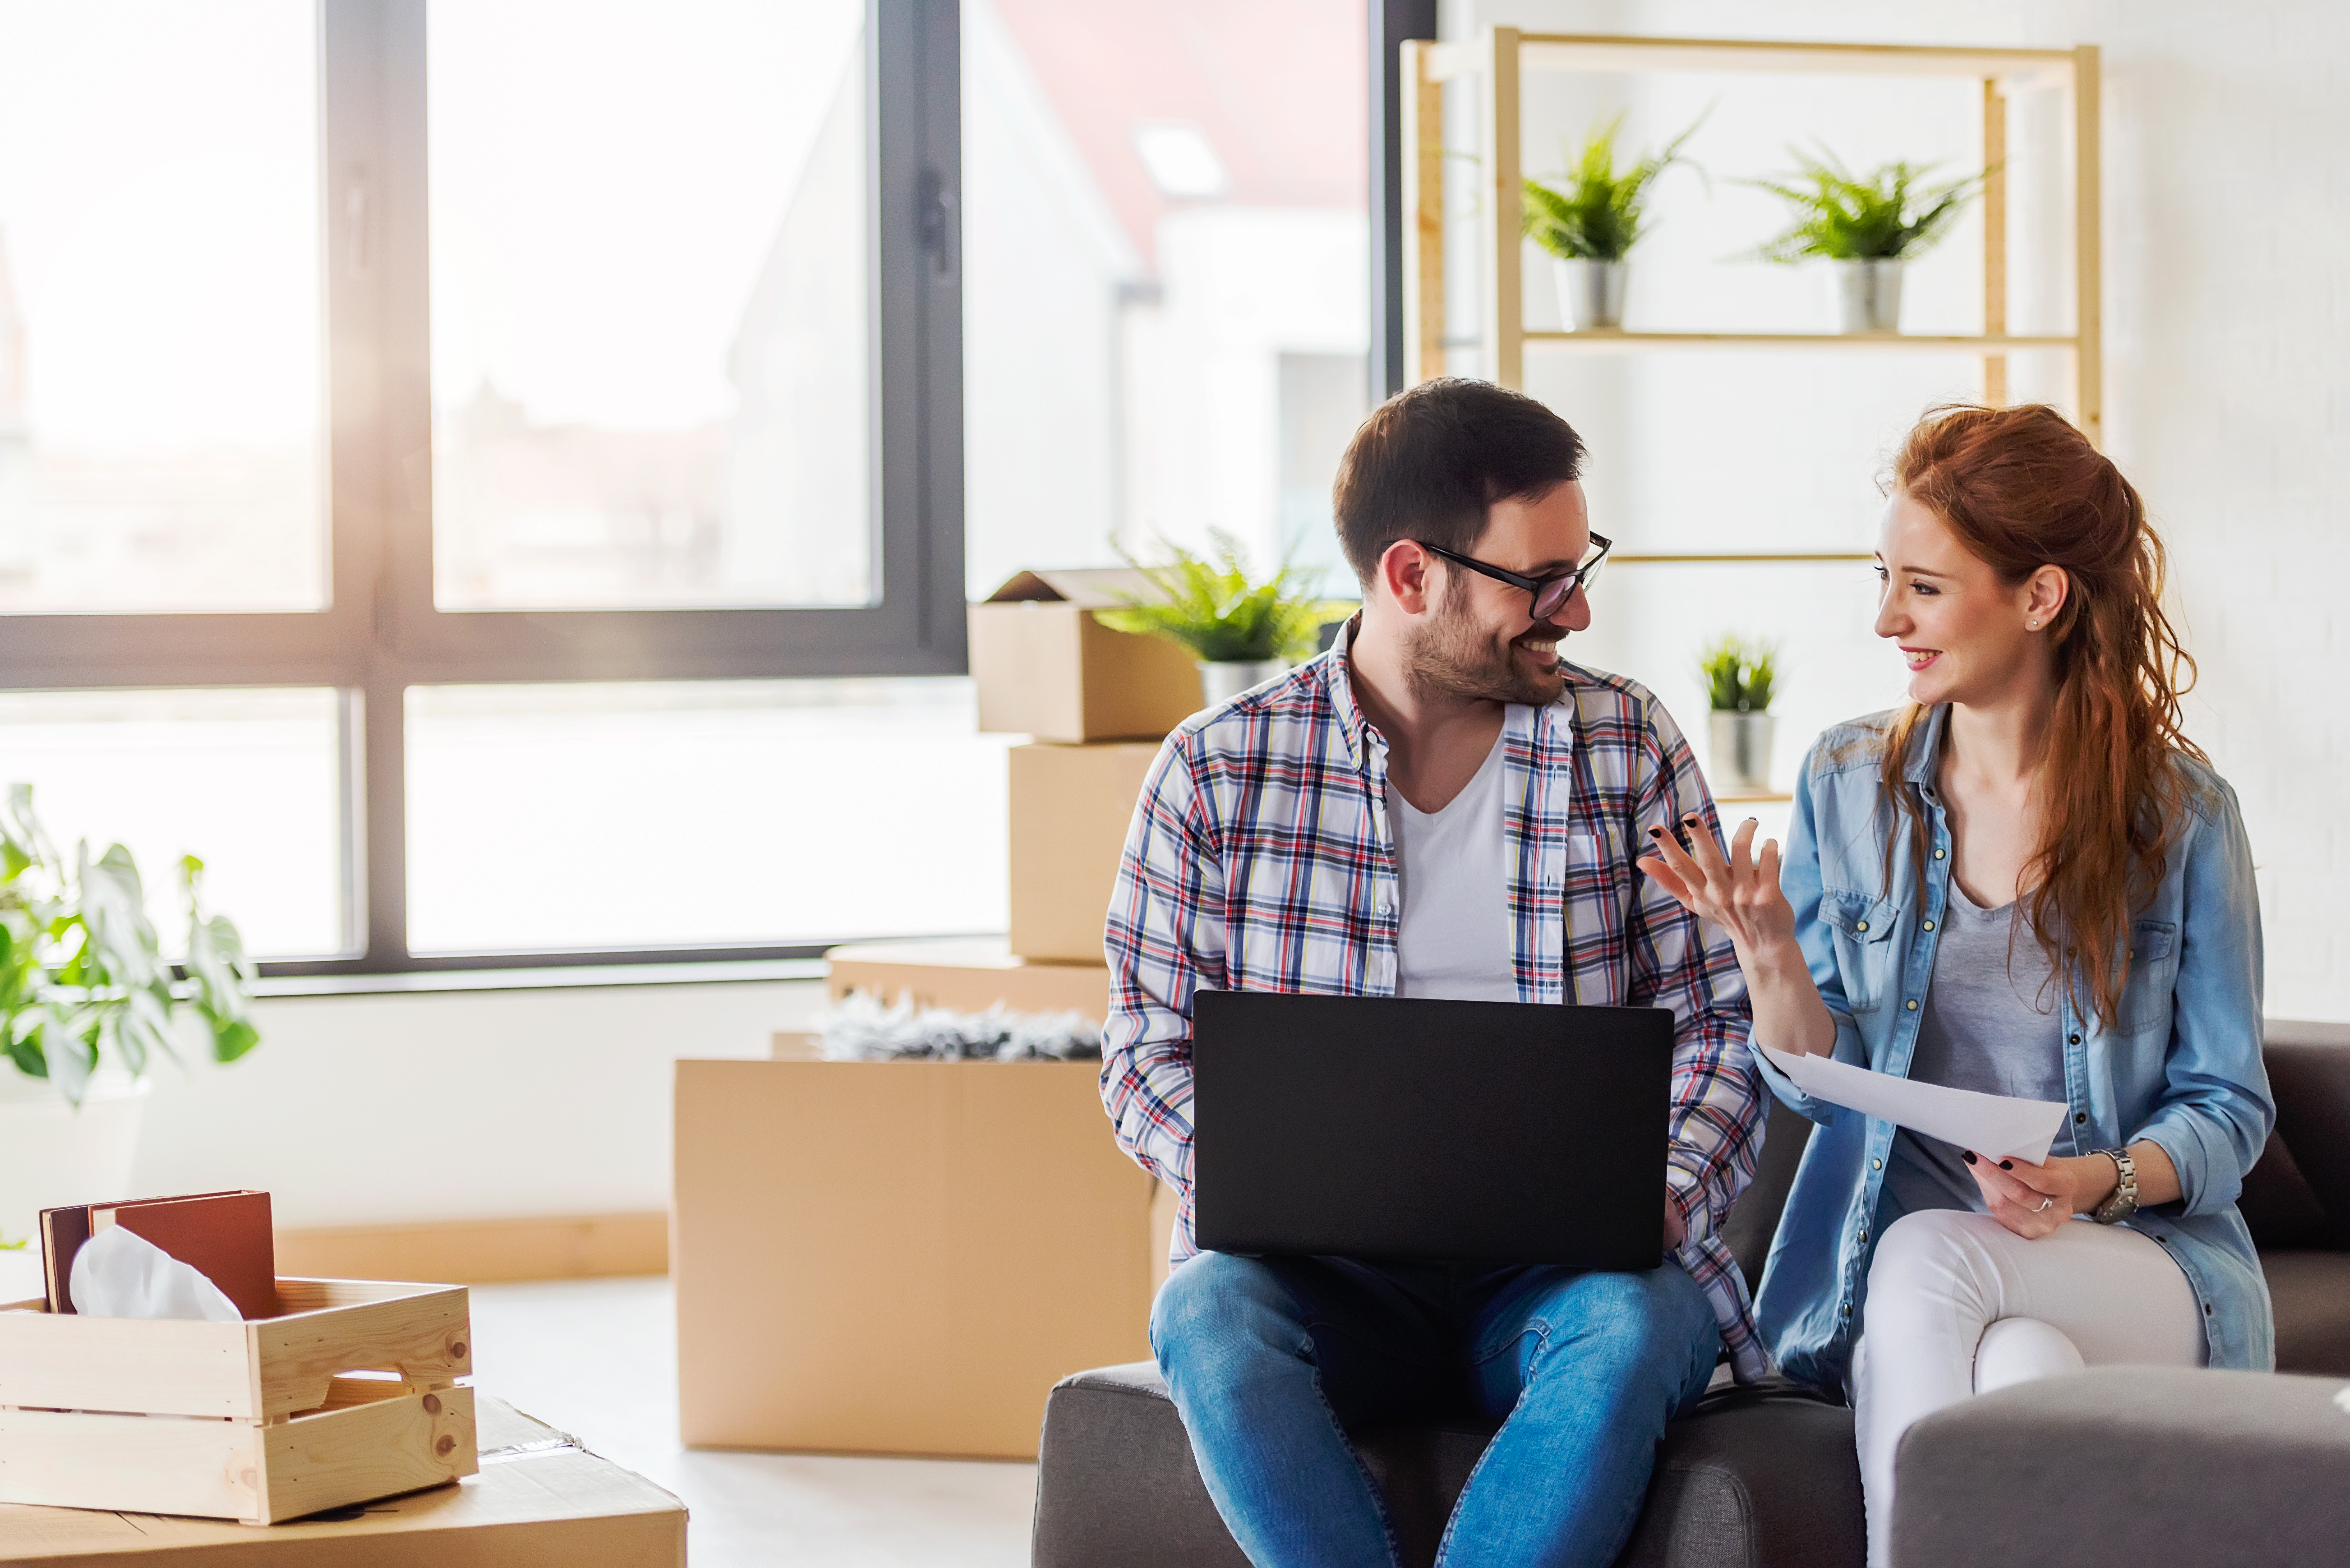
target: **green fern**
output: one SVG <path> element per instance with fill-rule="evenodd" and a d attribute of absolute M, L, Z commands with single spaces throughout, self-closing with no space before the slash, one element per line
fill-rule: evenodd
<path fill-rule="evenodd" d="M 1701 653 L 1698 672 L 1707 686 L 1710 709 L 1718 711 L 1766 711 L 1775 691 L 1777 645 L 1727 635 Z"/>
<path fill-rule="evenodd" d="M 1211 530 L 1211 554 L 1206 558 L 1163 541 L 1167 562 L 1147 566 L 1121 549 L 1163 596 L 1157 603 L 1129 597 L 1128 607 L 1096 611 L 1097 618 L 1115 630 L 1167 638 L 1189 648 L 1201 661 L 1255 661 L 1281 658 L 1295 659 L 1311 654 L 1325 608 L 1315 589 L 1321 574 L 1285 564 L 1262 582 L 1252 582 L 1239 542 L 1224 532 Z"/>
<path fill-rule="evenodd" d="M 1703 120 L 1692 124 L 1659 152 L 1637 162 L 1622 174 L 1616 172 L 1616 139 L 1625 117 L 1621 115 L 1592 131 L 1575 167 L 1556 187 L 1529 177 L 1523 181 L 1522 229 L 1541 249 L 1562 260 L 1621 261 L 1644 233 L 1644 202 L 1650 184 L 1664 169 L 1681 160 L 1679 151 Z"/>
<path fill-rule="evenodd" d="M 1980 191 L 1991 170 L 1938 184 L 1922 183 L 1934 166 L 1898 161 L 1884 165 L 1865 176 L 1855 176 L 1825 147 L 1816 159 L 1790 149 L 1799 164 L 1798 172 L 1774 180 L 1748 180 L 1740 182 L 1779 197 L 1795 210 L 1794 224 L 1754 253 L 1769 262 L 1792 263 L 1816 256 L 1834 260 L 1897 259 L 1919 256 L 1937 244 Z"/>

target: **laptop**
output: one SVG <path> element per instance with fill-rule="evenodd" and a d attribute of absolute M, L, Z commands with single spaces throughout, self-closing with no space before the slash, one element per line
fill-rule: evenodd
<path fill-rule="evenodd" d="M 1584 1269 L 1637 1271 L 1657 1266 L 1662 1254 L 1673 1015 L 1664 1009 L 1200 991 L 1194 1000 L 1192 1044 L 1195 1215 L 1200 1247 L 1231 1253 L 1557 1264 Z"/>

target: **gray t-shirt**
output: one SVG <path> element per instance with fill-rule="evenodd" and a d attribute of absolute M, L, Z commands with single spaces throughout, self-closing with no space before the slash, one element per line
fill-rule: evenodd
<path fill-rule="evenodd" d="M 2021 1098 L 2066 1101 L 2058 987 L 2051 982 L 2051 967 L 2028 919 L 2021 919 L 2013 903 L 1988 911 L 1971 903 L 1953 877 L 1908 1077 L 1912 1080 Z M 1986 1210 L 1981 1191 L 1956 1147 L 1901 1127 L 1892 1146 L 1883 1194 L 1899 1212 L 1935 1210 Z"/>

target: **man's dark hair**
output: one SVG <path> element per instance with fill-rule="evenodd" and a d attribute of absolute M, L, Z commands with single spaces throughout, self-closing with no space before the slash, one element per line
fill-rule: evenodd
<path fill-rule="evenodd" d="M 1487 525 L 1489 507 L 1504 499 L 1537 499 L 1558 484 L 1579 477 L 1585 449 L 1580 437 L 1556 413 L 1531 397 L 1482 380 L 1440 378 L 1409 389 L 1377 408 L 1356 432 L 1342 460 L 1334 491 L 1336 527 L 1343 552 L 1360 581 L 1367 587 L 1390 545 L 1407 539 L 1468 554 Z"/>

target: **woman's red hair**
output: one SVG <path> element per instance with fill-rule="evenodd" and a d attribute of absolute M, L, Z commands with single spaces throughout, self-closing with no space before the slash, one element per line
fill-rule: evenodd
<path fill-rule="evenodd" d="M 2097 1019 L 2112 1025 L 2126 972 L 2119 962 L 2132 918 L 2161 881 L 2187 806 L 2188 782 L 2173 763 L 2178 754 L 2207 760 L 2181 731 L 2180 695 L 2192 686 L 2196 668 L 2161 608 L 2167 557 L 2137 491 L 2081 432 L 2050 407 L 1950 406 L 1932 411 L 1909 434 L 1894 467 L 1894 483 L 1937 516 L 2011 587 L 2051 564 L 2066 572 L 2070 589 L 2047 629 L 2056 676 L 2054 711 L 2039 771 L 2043 811 L 2040 840 L 2023 872 L 2025 908 L 2055 973 L 2085 981 Z M 1908 745 L 1927 710 L 1912 704 L 1896 719 L 1883 764 L 1883 788 L 1910 822 L 1921 866 L 1927 831 L 1922 808 L 1903 781 Z M 2076 966 L 2063 961 L 2074 948 L 2091 960 Z"/>

